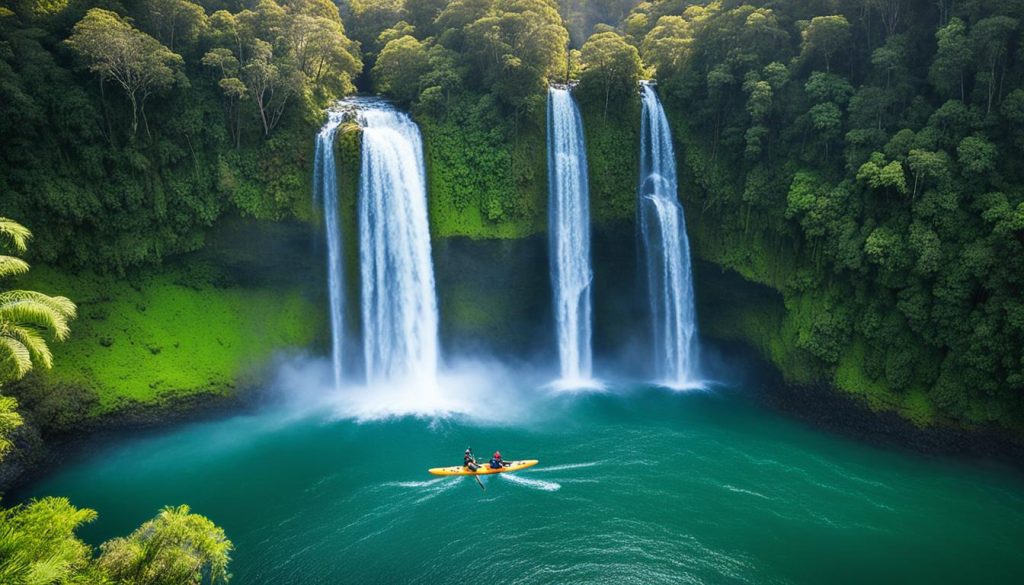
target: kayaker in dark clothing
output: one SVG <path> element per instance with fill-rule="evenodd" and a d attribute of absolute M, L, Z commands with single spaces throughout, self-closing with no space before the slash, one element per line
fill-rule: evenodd
<path fill-rule="evenodd" d="M 473 471 L 479 470 L 479 465 L 477 464 L 472 452 L 468 447 L 464 454 L 464 467 L 466 467 Z"/>

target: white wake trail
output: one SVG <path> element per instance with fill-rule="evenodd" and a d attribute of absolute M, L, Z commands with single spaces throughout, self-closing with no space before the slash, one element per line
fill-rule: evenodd
<path fill-rule="evenodd" d="M 561 489 L 561 484 L 555 482 L 549 481 L 526 478 L 509 473 L 499 475 L 505 480 L 515 484 L 534 489 L 551 492 Z"/>
<path fill-rule="evenodd" d="M 569 470 L 593 467 L 605 463 L 602 461 L 598 461 L 594 462 L 576 463 L 558 465 L 549 467 L 535 468 L 528 471 L 530 473 L 542 473 Z"/>

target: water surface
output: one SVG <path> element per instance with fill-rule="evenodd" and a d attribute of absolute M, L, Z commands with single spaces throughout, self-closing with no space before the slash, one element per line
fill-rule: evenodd
<path fill-rule="evenodd" d="M 118 442 L 71 464 L 34 486 L 29 495 L 62 495 L 99 512 L 99 519 L 81 533 L 93 544 L 130 531 L 164 505 L 186 503 L 224 527 L 236 547 L 231 567 L 237 583 L 683 583 L 1019 582 L 1024 570 L 1024 483 L 1019 475 L 997 468 L 880 449 L 821 432 L 766 411 L 747 400 L 743 387 L 684 393 L 648 387 L 629 387 L 596 394 L 550 394 L 540 389 L 521 394 L 529 409 L 512 424 L 495 424 L 503 412 L 480 412 L 477 419 L 398 418 L 356 422 L 329 406 L 298 414 L 287 408 L 182 427 L 159 435 Z M 482 454 L 499 447 L 508 458 L 540 458 L 541 464 L 520 474 L 485 478 L 486 492 L 470 478 L 431 478 L 427 467 L 457 464 L 467 444 Z"/>

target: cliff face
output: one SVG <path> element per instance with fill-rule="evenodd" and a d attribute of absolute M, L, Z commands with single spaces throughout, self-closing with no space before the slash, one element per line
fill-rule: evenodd
<path fill-rule="evenodd" d="M 444 342 L 449 349 L 526 356 L 542 354 L 551 345 L 550 284 L 547 261 L 545 128 L 542 116 L 526 116 L 507 140 L 506 121 L 490 119 L 488 110 L 468 105 L 466 111 L 440 119 L 420 114 L 428 171 L 431 221 Z M 923 427 L 936 422 L 936 410 L 920 391 L 895 393 L 884 383 L 864 376 L 864 347 L 854 340 L 840 339 L 819 327 L 822 314 L 831 311 L 833 290 L 819 282 L 796 289 L 787 285 L 799 276 L 800 252 L 790 238 L 765 236 L 758 217 L 735 212 L 743 198 L 730 190 L 729 172 L 710 163 L 701 139 L 688 133 L 683 109 L 670 107 L 680 171 L 680 198 L 685 209 L 694 258 L 701 262 L 695 282 L 701 336 L 750 345 L 780 370 L 786 382 L 841 390 L 865 401 L 874 410 L 893 411 Z M 595 351 L 607 365 L 642 372 L 645 359 L 641 355 L 649 343 L 635 220 L 640 131 L 638 98 L 610 116 L 597 104 L 581 103 L 587 144 L 594 243 Z M 339 177 L 346 214 L 349 298 L 358 298 L 355 205 L 360 160 L 358 131 L 343 132 L 338 143 Z M 838 356 L 835 364 L 825 363 L 812 350 L 827 344 Z M 712 183 L 703 178 L 711 172 L 726 178 Z"/>
<path fill-rule="evenodd" d="M 19 285 L 71 296 L 84 307 L 70 344 L 55 346 L 57 369 L 34 376 L 14 390 L 48 427 L 62 428 L 81 407 L 98 416 L 140 405 L 164 403 L 176 396 L 232 394 L 277 351 L 326 345 L 324 261 L 316 208 L 306 223 L 258 222 L 223 217 L 208 233 L 204 249 L 125 279 L 46 268 Z M 485 112 L 440 120 L 420 117 L 428 168 L 433 250 L 445 353 L 482 353 L 500 357 L 545 359 L 552 345 L 550 280 L 547 253 L 545 132 L 542 119 L 524 117 L 511 144 L 487 132 Z M 941 415 L 923 390 L 895 391 L 881 378 L 866 375 L 870 349 L 859 339 L 834 336 L 819 325 L 835 307 L 829 283 L 801 282 L 801 252 L 787 236 L 767 237 L 757 224 L 765 219 L 733 211 L 743 198 L 705 177 L 710 171 L 728 175 L 727 170 L 711 168 L 700 140 L 688 134 L 682 111 L 670 108 L 679 158 L 680 190 L 696 265 L 695 285 L 701 337 L 750 345 L 777 368 L 788 383 L 846 392 L 876 411 L 892 411 L 922 427 L 940 423 L 967 424 Z M 639 103 L 638 99 L 623 111 L 606 117 L 601 108 L 582 103 L 589 160 L 593 231 L 595 356 L 611 370 L 644 376 L 650 337 L 634 222 L 639 143 Z M 336 142 L 348 299 L 359 299 L 357 197 L 361 140 L 355 124 L 342 127 Z M 360 336 L 358 303 L 350 302 L 346 322 L 353 337 Z M 827 363 L 814 353 L 824 347 L 835 353 L 835 362 Z"/>

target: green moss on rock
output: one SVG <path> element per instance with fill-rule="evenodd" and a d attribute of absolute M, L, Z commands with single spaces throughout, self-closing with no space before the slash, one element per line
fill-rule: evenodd
<path fill-rule="evenodd" d="M 278 350 L 307 346 L 314 338 L 319 326 L 319 311 L 295 288 L 218 288 L 210 285 L 184 284 L 180 273 L 171 271 L 131 280 L 88 273 L 74 275 L 39 266 L 16 284 L 22 287 L 68 296 L 79 305 L 80 316 L 72 325 L 72 337 L 66 342 L 53 345 L 55 368 L 35 374 L 33 383 L 54 387 L 77 387 L 95 395 L 90 415 L 100 415 L 131 403 L 152 403 L 179 396 L 230 393 L 235 387 L 253 380 L 252 376 Z"/>

